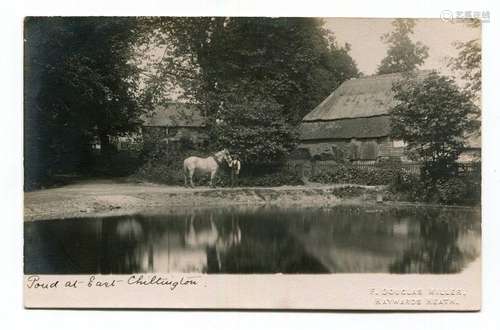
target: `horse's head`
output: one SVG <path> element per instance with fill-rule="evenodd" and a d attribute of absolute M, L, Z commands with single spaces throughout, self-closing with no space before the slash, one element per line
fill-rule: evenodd
<path fill-rule="evenodd" d="M 227 149 L 223 149 L 224 154 L 223 158 L 226 162 L 229 167 L 232 161 L 232 158 L 229 151 Z"/>
<path fill-rule="evenodd" d="M 216 153 L 215 154 L 216 161 L 220 163 L 220 162 L 224 161 L 229 165 L 231 162 L 231 157 L 229 151 L 226 149 L 224 149 Z"/>

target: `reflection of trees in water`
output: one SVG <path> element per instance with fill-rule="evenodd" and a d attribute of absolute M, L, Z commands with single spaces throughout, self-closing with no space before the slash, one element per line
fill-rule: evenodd
<path fill-rule="evenodd" d="M 143 217 L 139 216 L 123 217 L 103 221 L 98 240 L 101 245 L 101 254 L 99 262 L 99 268 L 101 273 L 169 272 L 207 272 L 207 269 L 220 269 L 220 253 L 239 243 L 241 239 L 241 230 L 236 219 L 225 217 L 216 220 L 213 213 L 200 213 L 192 212 L 186 215 L 165 217 L 159 216 Z"/>
<path fill-rule="evenodd" d="M 26 271 L 36 273 L 113 273 L 158 272 L 260 273 L 388 272 L 403 273 L 442 273 L 457 272 L 480 254 L 480 215 L 465 211 L 410 209 L 373 209 L 350 207 L 340 207 L 327 209 L 261 209 L 248 211 L 237 209 L 194 210 L 187 214 L 172 214 L 152 216 L 132 216 L 84 221 L 51 222 L 26 225 Z M 30 261 L 44 259 L 43 263 Z"/>
<path fill-rule="evenodd" d="M 98 272 L 98 260 L 101 252 L 97 234 L 100 229 L 101 219 L 78 219 L 74 220 L 62 220 L 34 222 L 24 224 L 25 230 L 24 253 L 24 265 L 25 273 L 30 274 L 85 274 Z"/>
<path fill-rule="evenodd" d="M 144 226 L 140 220 L 132 216 L 115 219 L 106 219 L 101 221 L 102 225 L 100 242 L 102 254 L 99 264 L 101 273 L 132 273 L 139 272 L 143 269 L 140 264 L 140 257 L 144 250 L 139 248 L 141 242 L 145 240 L 144 231 Z"/>
<path fill-rule="evenodd" d="M 306 254 L 302 246 L 289 233 L 289 224 L 285 221 L 275 218 L 273 214 L 261 214 L 258 221 L 250 215 L 240 215 L 238 220 L 243 234 L 240 243 L 233 246 L 225 251 L 219 251 L 219 256 L 220 260 L 218 269 L 209 268 L 207 272 L 236 273 L 323 273 L 328 271 L 313 258 Z"/>
<path fill-rule="evenodd" d="M 452 213 L 436 210 L 420 213 L 420 239 L 409 245 L 400 259 L 399 259 L 390 266 L 390 272 L 397 273 L 432 273 L 436 274 L 449 273 L 456 273 L 461 271 L 465 265 L 475 259 L 480 254 L 478 250 L 467 251 L 460 248 L 459 243 L 459 239 L 471 241 L 469 245 L 474 245 L 479 242 L 478 234 L 472 229 L 470 223 L 475 219 L 467 219 L 469 223 L 462 221 L 465 219 L 456 219 Z"/>
<path fill-rule="evenodd" d="M 306 218 L 292 223 L 290 227 L 290 232 L 300 243 L 308 254 L 317 260 L 331 273 L 356 273 L 387 272 L 390 264 L 400 256 L 408 242 L 415 239 L 419 232 L 418 224 L 411 217 L 408 213 L 399 213 L 379 208 L 370 209 L 355 207 L 338 207 L 319 212 L 311 219 Z"/>
<path fill-rule="evenodd" d="M 329 210 L 286 212 L 281 211 L 249 212 L 194 211 L 186 215 L 163 217 L 132 217 L 103 221 L 102 243 L 104 252 L 100 264 L 102 273 L 161 272 L 257 273 L 302 273 L 391 271 L 397 273 L 447 273 L 458 272 L 479 253 L 467 246 L 475 245 L 476 231 L 467 236 L 470 214 L 456 220 L 457 213 L 434 210 L 379 210 L 373 211 L 357 208 L 338 208 Z"/>

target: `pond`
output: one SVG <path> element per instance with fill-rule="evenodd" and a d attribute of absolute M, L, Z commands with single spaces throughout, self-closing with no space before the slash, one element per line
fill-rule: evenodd
<path fill-rule="evenodd" d="M 404 208 L 339 206 L 335 207 L 287 208 L 267 207 L 239 207 L 175 210 L 153 215 L 138 214 L 129 216 L 38 221 L 25 223 L 24 264 L 26 274 L 123 274 L 153 272 L 165 273 L 184 272 L 237 274 L 266 273 L 427 273 L 439 274 L 460 272 L 479 256 L 481 236 L 480 209 L 409 207 Z"/>

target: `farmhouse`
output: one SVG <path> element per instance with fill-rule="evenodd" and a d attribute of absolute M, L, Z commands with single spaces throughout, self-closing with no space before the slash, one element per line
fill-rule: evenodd
<path fill-rule="evenodd" d="M 195 104 L 181 103 L 169 103 L 163 106 L 159 106 L 149 115 L 145 117 L 142 127 L 142 136 L 145 145 L 149 144 L 168 143 L 178 142 L 184 140 L 199 145 L 205 143 L 208 137 L 206 131 L 206 121 L 200 110 Z"/>
<path fill-rule="evenodd" d="M 479 132 L 475 132 L 466 137 L 466 146 L 464 151 L 459 155 L 458 162 L 461 163 L 473 163 L 481 161 L 481 136 Z"/>
<path fill-rule="evenodd" d="M 342 84 L 330 95 L 313 110 L 303 118 L 300 129 L 300 147 L 307 149 L 312 156 L 328 156 L 336 160 L 347 160 L 359 163 L 369 163 L 384 159 L 398 159 L 405 160 L 404 151 L 405 143 L 399 140 L 395 140 L 390 137 L 390 122 L 389 111 L 395 104 L 392 89 L 393 83 L 401 78 L 401 74 L 387 74 L 354 79 L 346 81 Z M 428 72 L 423 70 L 417 74 L 417 78 L 422 79 Z"/>

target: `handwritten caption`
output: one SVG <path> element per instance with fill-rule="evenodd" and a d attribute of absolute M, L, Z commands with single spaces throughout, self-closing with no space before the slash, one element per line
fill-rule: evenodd
<path fill-rule="evenodd" d="M 182 276 L 177 278 L 155 275 L 131 275 L 125 279 L 120 279 L 107 276 L 90 275 L 86 278 L 58 280 L 47 280 L 37 275 L 28 276 L 25 281 L 27 289 L 34 289 L 47 290 L 63 288 L 76 289 L 84 287 L 87 288 L 116 288 L 120 286 L 158 287 L 162 287 L 173 291 L 182 287 L 191 287 L 199 285 L 199 276 Z"/>

